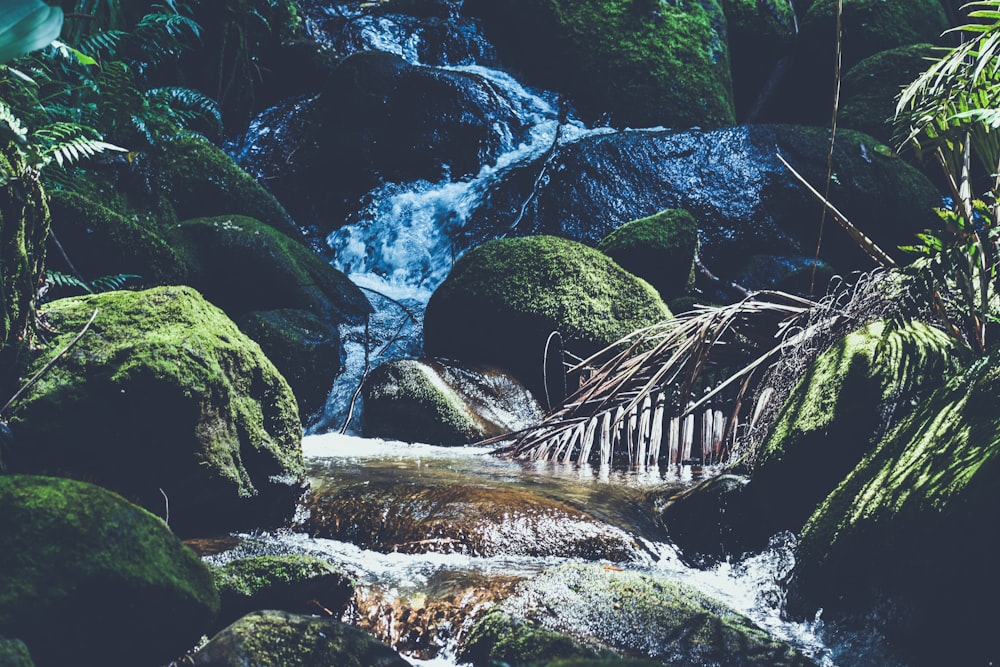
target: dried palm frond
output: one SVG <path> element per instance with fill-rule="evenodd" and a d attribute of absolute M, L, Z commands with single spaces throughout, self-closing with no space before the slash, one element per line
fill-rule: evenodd
<path fill-rule="evenodd" d="M 678 429 L 687 429 L 689 442 L 694 421 L 679 421 L 725 396 L 726 407 L 732 409 L 728 422 L 714 411 L 703 418 L 702 430 L 717 440 L 726 440 L 739 413 L 740 404 L 757 372 L 771 363 L 783 350 L 811 332 L 804 328 L 807 314 L 813 317 L 821 305 L 809 299 L 778 291 L 760 291 L 735 304 L 719 307 L 704 307 L 637 331 L 572 367 L 568 373 L 582 378 L 581 386 L 540 424 L 504 438 L 514 440 L 498 449 L 498 453 L 530 459 L 586 462 L 596 458 L 602 465 L 625 459 L 632 465 L 652 465 L 659 460 L 661 445 L 672 422 L 675 438 Z M 726 371 L 726 379 L 716 384 L 710 381 L 715 371 Z M 695 393 L 710 385 L 699 397 Z M 486 443 L 502 441 L 500 437 Z"/>

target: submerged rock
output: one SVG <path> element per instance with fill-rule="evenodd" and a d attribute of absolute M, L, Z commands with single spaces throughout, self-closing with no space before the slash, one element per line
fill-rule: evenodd
<path fill-rule="evenodd" d="M 541 164 L 534 162 L 511 169 L 486 194 L 457 243 L 461 248 L 475 245 L 480 239 L 506 235 L 554 234 L 594 244 L 625 223 L 674 207 L 688 210 L 698 222 L 701 259 L 714 274 L 732 281 L 753 255 L 814 256 L 822 207 L 776 158 L 779 152 L 813 185 L 825 182 L 829 132 L 822 128 L 750 125 L 705 132 L 635 130 L 593 135 L 559 146 L 545 172 L 545 178 L 535 185 Z M 853 223 L 892 256 L 898 245 L 912 242 L 914 234 L 937 224 L 933 209 L 941 204 L 939 194 L 927 178 L 903 160 L 890 156 L 878 141 L 859 133 L 846 130 L 838 134 L 830 199 Z M 871 268 L 872 262 L 836 224 L 824 233 L 821 258 L 840 272 Z M 514 229 L 511 224 L 523 207 L 524 215 Z"/>
<path fill-rule="evenodd" d="M 299 527 L 314 536 L 347 541 L 362 547 L 386 553 L 461 553 L 486 557 L 508 555 L 545 557 L 552 556 L 621 562 L 637 561 L 643 559 L 643 552 L 627 533 L 565 504 L 525 491 L 460 484 L 428 486 L 416 482 L 391 484 L 371 482 L 326 493 L 321 489 L 313 489 L 304 504 L 309 516 L 301 520 Z"/>
<path fill-rule="evenodd" d="M 679 666 L 747 667 L 812 666 L 812 662 L 790 647 L 775 640 L 742 615 L 687 586 L 649 575 L 593 565 L 566 565 L 547 570 L 522 585 L 516 593 L 475 627 L 459 656 L 478 666 L 497 660 L 515 665 L 527 665 L 558 657 L 599 657 L 611 651 L 633 657 L 655 658 L 662 664 Z"/>
<path fill-rule="evenodd" d="M 465 0 L 462 11 L 480 19 L 503 60 L 524 73 L 532 83 L 568 94 L 576 106 L 586 115 L 594 119 L 606 114 L 616 126 L 640 126 L 661 125 L 679 127 L 728 125 L 734 122 L 725 17 L 717 0 L 664 3 L 647 0 L 616 1 L 608 0 L 579 0 L 568 4 L 543 0 Z"/>
<path fill-rule="evenodd" d="M 38 667 L 52 667 L 89 662 L 96 656 L 99 663 L 112 667 L 163 664 L 188 649 L 208 628 L 220 605 L 208 568 L 174 536 L 160 519 L 95 485 L 64 479 L 10 475 L 0 477 L 0 633 L 24 639 Z"/>
<path fill-rule="evenodd" d="M 358 629 L 336 620 L 290 614 L 282 611 L 261 611 L 247 615 L 219 633 L 190 657 L 191 664 L 197 667 L 243 667 L 247 665 L 279 665 L 286 667 L 409 667 L 409 663 L 401 658 L 390 648 Z"/>
<path fill-rule="evenodd" d="M 489 241 L 464 255 L 453 267 L 446 281 L 434 292 L 427 306 L 424 321 L 425 349 L 429 355 L 475 364 L 496 365 L 520 379 L 541 401 L 555 385 L 545 386 L 546 346 L 552 332 L 559 332 L 563 348 L 581 357 L 589 356 L 635 330 L 673 316 L 651 285 L 622 269 L 607 256 L 578 242 L 547 236 Z M 554 402 L 562 398 L 557 390 L 549 399 Z M 557 346 L 549 348 L 558 363 Z"/>
<path fill-rule="evenodd" d="M 221 606 L 217 627 L 225 626 L 256 610 L 272 609 L 301 614 L 339 614 L 348 606 L 354 591 L 353 580 L 342 571 L 325 560 L 313 556 L 290 554 L 240 558 L 213 569 L 212 573 L 220 594 Z"/>
<path fill-rule="evenodd" d="M 698 234 L 697 223 L 691 214 L 682 209 L 668 209 L 652 216 L 627 223 L 602 239 L 596 248 L 606 254 L 627 271 L 645 280 L 658 290 L 664 301 L 680 296 L 690 290 L 694 283 L 694 262 L 698 247 Z"/>
<path fill-rule="evenodd" d="M 866 625 L 874 622 L 913 664 L 923 667 L 946 664 L 986 664 L 997 657 L 993 608 L 1000 593 L 1000 581 L 995 564 L 1000 542 L 1000 425 L 995 399 L 1000 392 L 1000 358 L 995 353 L 979 361 L 923 401 L 860 462 L 818 508 L 802 529 L 791 586 L 792 607 L 798 615 L 809 615 L 822 606 L 826 619 L 845 614 L 864 615 Z"/>
<path fill-rule="evenodd" d="M 400 360 L 381 365 L 365 379 L 362 389 L 364 400 L 364 436 L 441 445 L 462 445 L 526 428 L 539 422 L 543 416 L 542 409 L 528 391 L 516 380 L 497 369 L 469 368 L 445 363 L 438 360 Z"/>
<path fill-rule="evenodd" d="M 301 427 L 292 391 L 260 349 L 221 312 L 189 287 L 163 287 L 141 292 L 113 292 L 52 302 L 43 313 L 56 334 L 48 347 L 28 368 L 34 373 L 71 340 L 97 309 L 93 328 L 16 404 L 9 421 L 18 441 L 8 463 L 13 471 L 58 473 L 97 481 L 169 519 L 172 526 L 184 533 L 248 525 L 256 527 L 289 516 L 302 487 Z"/>

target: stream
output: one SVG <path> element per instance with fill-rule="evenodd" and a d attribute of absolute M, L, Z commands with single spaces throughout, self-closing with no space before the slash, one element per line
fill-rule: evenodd
<path fill-rule="evenodd" d="M 408 62 L 477 77 L 512 110 L 513 121 L 493 128 L 498 139 L 495 159 L 484 160 L 476 174 L 429 180 L 381 183 L 360 199 L 344 225 L 326 237 L 334 265 L 365 291 L 375 310 L 367 326 L 342 327 L 346 370 L 337 378 L 323 413 L 310 425 L 303 443 L 313 497 L 360 485 L 419 484 L 433 487 L 459 483 L 489 489 L 518 489 L 564 503 L 626 533 L 642 546 L 643 559 L 620 565 L 683 581 L 733 607 L 826 667 L 892 667 L 902 664 L 883 652 L 879 638 L 842 632 L 819 617 L 808 623 L 783 620 L 781 582 L 793 565 L 794 536 L 775 535 L 769 549 L 748 559 L 703 570 L 685 566 L 645 506 L 646 494 L 684 488 L 717 471 L 681 466 L 625 471 L 561 464 L 500 460 L 481 448 L 449 448 L 366 439 L 355 436 L 363 407 L 354 394 L 364 372 L 392 359 L 422 356 L 421 318 L 428 299 L 464 250 L 483 239 L 467 238 L 465 225 L 492 183 L 510 166 L 540 158 L 557 142 L 568 142 L 610 129 L 588 126 L 561 107 L 556 93 L 528 88 L 497 67 L 492 48 L 474 23 L 453 13 L 448 21 L 429 24 L 414 17 L 366 14 L 360 4 L 304 2 L 306 24 L 313 37 L 346 52 L 374 49 L 397 54 Z M 294 530 L 236 536 L 239 545 L 207 558 L 219 563 L 235 557 L 268 553 L 313 553 L 344 567 L 359 581 L 351 620 L 397 648 L 415 665 L 456 665 L 455 638 L 469 627 L 465 614 L 476 611 L 498 597 L 513 583 L 568 559 L 505 554 L 481 556 L 461 553 L 386 554 L 345 541 L 319 538 Z M 284 114 L 304 103 L 300 98 L 262 113 L 238 143 L 233 153 L 249 172 L 268 179 L 255 160 L 256 143 L 265 135 L 282 136 Z M 443 609 L 416 641 L 411 637 L 423 609 Z M 545 179 L 544 165 L 536 178 Z"/>

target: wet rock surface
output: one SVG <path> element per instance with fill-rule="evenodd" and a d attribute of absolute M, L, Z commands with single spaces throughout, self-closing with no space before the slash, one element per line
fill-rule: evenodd
<path fill-rule="evenodd" d="M 621 562 L 643 560 L 644 553 L 628 534 L 565 504 L 521 490 L 490 488 L 465 484 L 438 485 L 365 483 L 344 488 L 329 494 L 314 486 L 303 505 L 309 514 L 296 527 L 313 536 L 347 541 L 362 547 L 386 553 L 459 553 L 486 557 L 499 555 L 554 556 Z"/>

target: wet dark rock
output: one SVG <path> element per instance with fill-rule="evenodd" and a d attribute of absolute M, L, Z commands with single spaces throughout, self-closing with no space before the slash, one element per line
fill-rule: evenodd
<path fill-rule="evenodd" d="M 506 433 L 517 431 L 539 422 L 543 416 L 542 408 L 520 382 L 497 369 L 468 368 L 435 360 L 398 360 L 380 366 L 365 379 L 362 390 L 364 401 L 364 436 L 441 445 L 463 445 Z"/>
<path fill-rule="evenodd" d="M 852 622 L 877 625 L 913 666 L 924 667 L 945 664 L 987 664 L 997 657 L 993 610 L 1000 587 L 995 561 L 1000 544 L 1000 488 L 995 482 L 1000 472 L 1000 426 L 995 405 L 1000 385 L 1000 367 L 996 353 L 977 361 L 925 399 L 894 429 L 886 434 L 818 507 L 802 530 L 791 583 L 790 608 L 796 617 L 811 616 L 819 606 L 824 608 L 824 618 L 854 617 Z"/>
<path fill-rule="evenodd" d="M 489 241 L 464 255 L 453 267 L 448 277 L 431 296 L 424 317 L 425 350 L 431 355 L 469 363 L 499 366 L 522 381 L 542 402 L 548 391 L 553 402 L 563 398 L 554 383 L 545 384 L 546 345 L 553 331 L 560 333 L 562 348 L 585 358 L 637 329 L 672 316 L 654 288 L 626 271 L 601 252 L 570 240 L 545 236 Z M 550 348 L 550 355 L 558 359 L 559 346 Z"/>
<path fill-rule="evenodd" d="M 296 397 L 304 421 L 308 422 L 311 414 L 323 407 L 335 378 L 342 370 L 341 356 L 342 352 L 339 330 L 334 323 L 326 321 L 307 311 L 295 309 L 280 309 L 276 310 L 248 312 L 236 321 L 240 329 L 259 344 L 264 352 L 289 383 Z"/>
<path fill-rule="evenodd" d="M 725 14 L 732 71 L 734 95 L 738 120 L 745 118 L 762 95 L 779 68 L 787 67 L 787 61 L 792 57 L 796 38 L 796 23 L 795 10 L 788 0 L 720 0 Z"/>
<path fill-rule="evenodd" d="M 496 85 L 474 73 L 415 66 L 392 54 L 372 51 L 357 53 L 343 61 L 330 76 L 320 96 L 291 108 L 292 117 L 279 120 L 280 130 L 247 137 L 257 145 L 242 154 L 241 163 L 265 182 L 270 191 L 286 204 L 300 222 L 327 230 L 341 227 L 358 198 L 383 181 L 438 180 L 445 176 L 457 178 L 476 174 L 484 164 L 493 162 L 504 147 L 517 140 L 523 129 L 516 110 Z"/>
<path fill-rule="evenodd" d="M 16 475 L 0 476 L 0 634 L 22 638 L 38 667 L 55 667 L 89 662 L 93 658 L 110 667 L 163 664 L 189 648 L 207 630 L 219 608 L 218 595 L 207 567 L 171 533 L 163 521 L 111 492 L 91 484 L 64 479 Z M 4 665 L 18 664 L 1 659 Z"/>
<path fill-rule="evenodd" d="M 581 0 L 567 4 L 542 0 L 465 0 L 462 12 L 480 19 L 506 65 L 521 72 L 533 84 L 568 94 L 578 109 L 589 118 L 609 117 L 616 126 L 714 127 L 734 123 L 725 17 L 717 1 L 664 3 L 641 0 L 625 3 L 606 0 Z"/>
<path fill-rule="evenodd" d="M 518 666 L 552 658 L 576 655 L 583 658 L 610 651 L 632 657 L 653 658 L 666 665 L 729 667 L 809 667 L 815 664 L 790 647 L 774 639 L 741 614 L 687 586 L 655 576 L 593 565 L 572 564 L 549 569 L 521 585 L 516 593 L 474 629 L 462 651 L 476 665 L 489 665 L 492 658 Z"/>
<path fill-rule="evenodd" d="M 363 631 L 334 619 L 305 616 L 270 610 L 249 614 L 219 633 L 190 657 L 191 664 L 197 667 L 242 667 L 246 665 L 281 665 L 285 667 L 326 667 L 333 665 L 340 667 L 409 667 L 409 663 L 387 646 L 379 642 Z"/>
<path fill-rule="evenodd" d="M 694 284 L 694 262 L 698 247 L 698 234 L 697 223 L 691 214 L 681 209 L 669 209 L 649 217 L 627 223 L 604 238 L 597 247 L 627 271 L 645 280 L 657 289 L 663 299 L 667 300 L 685 294 Z"/>
<path fill-rule="evenodd" d="M 224 627 L 253 611 L 271 609 L 300 614 L 332 614 L 337 617 L 348 605 L 354 592 L 353 580 L 342 571 L 325 560 L 312 556 L 288 554 L 242 558 L 230 561 L 212 571 L 220 595 L 221 607 L 216 627 Z"/>
<path fill-rule="evenodd" d="M 670 208 L 686 208 L 698 222 L 702 259 L 713 273 L 730 280 L 739 274 L 751 254 L 813 256 L 822 208 L 777 159 L 778 152 L 814 185 L 825 182 L 828 135 L 825 129 L 790 126 L 742 126 L 706 132 L 678 132 L 639 130 L 594 135 L 560 146 L 537 188 L 533 188 L 541 166 L 538 162 L 514 168 L 487 194 L 458 243 L 462 248 L 499 235 L 553 234 L 595 244 L 622 224 Z M 830 199 L 854 224 L 890 254 L 899 255 L 898 245 L 912 242 L 914 234 L 935 224 L 932 209 L 939 205 L 939 194 L 924 176 L 869 136 L 846 130 L 838 134 Z M 840 272 L 872 267 L 872 262 L 838 226 L 827 224 L 820 257 Z M 510 228 L 523 206 L 525 214 L 516 227 Z"/>
<path fill-rule="evenodd" d="M 745 477 L 731 474 L 723 474 L 711 478 L 685 490 L 662 497 L 654 495 L 650 500 L 654 512 L 667 531 L 672 543 L 679 548 L 684 559 L 695 566 L 703 567 L 732 558 L 737 559 L 749 550 L 741 533 L 755 519 L 743 492 L 749 480 Z"/>
<path fill-rule="evenodd" d="M 307 311 L 328 323 L 362 323 L 370 310 L 370 305 L 359 289 L 343 274 L 304 244 L 273 229 L 253 218 L 236 214 L 188 220 L 178 225 L 175 232 L 186 252 L 190 284 L 201 291 L 207 299 L 224 310 L 230 317 L 237 318 L 251 311 L 291 308 Z"/>
<path fill-rule="evenodd" d="M 643 553 L 626 533 L 567 505 L 524 491 L 455 484 L 430 487 L 416 483 L 378 484 L 373 482 L 326 493 L 320 487 L 310 493 L 305 504 L 308 514 L 299 527 L 314 536 L 346 541 L 384 553 L 461 553 L 481 556 L 516 555 L 544 557 L 551 556 L 625 562 L 640 560 Z"/>
<path fill-rule="evenodd" d="M 55 334 L 27 369 L 33 374 L 74 338 L 97 308 L 98 315 L 89 333 L 26 393 L 9 416 L 17 444 L 7 463 L 11 471 L 67 475 L 99 482 L 160 515 L 169 515 L 169 524 L 180 533 L 187 533 L 273 524 L 289 516 L 302 489 L 301 425 L 295 400 L 287 383 L 253 341 L 246 337 L 227 316 L 189 287 L 162 287 L 139 292 L 120 291 L 55 301 L 46 306 L 44 313 Z"/>
<path fill-rule="evenodd" d="M 816 261 L 814 257 L 765 255 L 751 255 L 733 282 L 750 290 L 762 290 L 771 289 L 807 295 L 822 292 L 835 273 L 834 268 L 822 260 Z"/>

